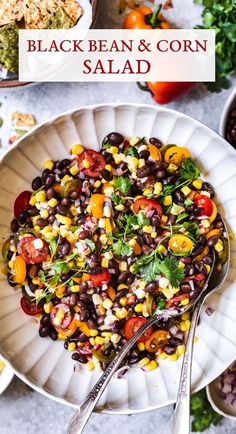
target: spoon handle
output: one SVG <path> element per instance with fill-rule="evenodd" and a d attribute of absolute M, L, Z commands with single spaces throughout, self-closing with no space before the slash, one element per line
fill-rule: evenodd
<path fill-rule="evenodd" d="M 186 348 L 183 361 L 178 392 L 176 405 L 172 422 L 172 434 L 190 434 L 190 405 L 191 383 L 192 359 L 193 351 L 194 337 L 200 310 L 204 301 L 201 298 L 196 304 L 193 313 L 191 321 L 191 325 L 189 331 L 186 344 Z"/>
<path fill-rule="evenodd" d="M 78 410 L 72 418 L 68 426 L 67 430 L 67 434 L 81 434 L 94 408 L 99 400 L 110 380 L 124 358 L 140 336 L 144 333 L 145 330 L 157 321 L 157 316 L 155 315 L 149 319 L 124 346 L 120 352 L 118 353 L 105 371 L 89 393 L 87 397 Z"/>

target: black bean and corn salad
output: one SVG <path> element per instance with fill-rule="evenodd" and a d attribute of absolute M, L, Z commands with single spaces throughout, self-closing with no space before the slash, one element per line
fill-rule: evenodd
<path fill-rule="evenodd" d="M 72 147 L 72 156 L 61 161 L 45 161 L 43 174 L 32 181 L 32 191 L 24 191 L 17 197 L 14 207 L 14 218 L 11 223 L 12 235 L 2 248 L 9 284 L 22 289 L 21 307 L 26 314 L 39 317 L 39 336 L 64 340 L 64 347 L 72 352 L 72 359 L 85 364 L 89 370 L 99 367 L 105 368 L 121 348 L 156 309 L 181 309 L 199 294 L 211 269 L 214 248 L 219 270 L 225 260 L 226 242 L 223 223 L 213 200 L 214 190 L 210 184 L 201 180 L 199 171 L 187 148 L 170 145 L 164 145 L 156 138 L 124 138 L 120 133 L 110 133 L 103 141 L 100 154 L 79 144 Z M 185 313 L 179 319 L 163 320 L 162 324 L 152 326 L 148 329 L 129 353 L 125 365 L 137 364 L 147 370 L 152 370 L 158 367 L 158 358 L 175 360 L 185 352 L 184 335 L 190 325 L 190 313 Z"/>

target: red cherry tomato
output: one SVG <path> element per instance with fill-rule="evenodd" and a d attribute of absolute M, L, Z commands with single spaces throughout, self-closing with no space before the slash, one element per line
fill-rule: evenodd
<path fill-rule="evenodd" d="M 90 278 L 94 286 L 100 286 L 104 284 L 108 284 L 111 278 L 111 276 L 108 270 L 106 269 L 102 269 L 104 270 L 100 273 L 94 275 L 90 275 Z"/>
<path fill-rule="evenodd" d="M 19 254 L 22 258 L 27 264 L 36 264 L 45 261 L 48 255 L 48 244 L 43 239 L 43 247 L 40 249 L 36 249 L 33 242 L 38 238 L 34 236 L 28 236 L 30 237 L 25 237 L 20 240 L 17 245 L 17 250 Z"/>
<path fill-rule="evenodd" d="M 124 334 L 125 338 L 129 340 L 140 328 L 143 324 L 147 322 L 146 318 L 140 317 L 132 317 L 128 319 L 127 319 L 124 326 Z M 151 325 L 137 341 L 138 343 L 143 342 L 145 342 L 150 337 L 153 332 L 153 328 Z"/>
<path fill-rule="evenodd" d="M 36 304 L 31 302 L 28 298 L 24 297 L 22 297 L 20 302 L 22 310 L 28 315 L 32 316 L 39 315 L 42 311 L 42 309 L 37 307 L 37 305 Z"/>
<path fill-rule="evenodd" d="M 78 158 L 78 165 L 79 169 L 85 173 L 87 175 L 91 177 L 98 177 L 103 169 L 104 169 L 106 164 L 105 160 L 102 155 L 97 152 L 93 150 L 86 150 L 81 153 Z M 85 159 L 90 165 L 90 168 L 86 168 L 83 163 Z"/>
<path fill-rule="evenodd" d="M 72 320 L 72 315 L 71 317 L 70 309 L 67 305 L 63 303 L 60 303 L 55 306 L 52 309 L 50 313 L 50 320 L 52 324 L 56 329 L 60 329 L 64 330 L 68 328 Z"/>
<path fill-rule="evenodd" d="M 212 215 L 213 211 L 213 204 L 210 198 L 204 195 L 203 195 L 196 193 L 195 193 L 193 197 L 194 200 L 196 204 L 197 208 L 201 208 L 198 213 L 198 216 L 205 216 L 209 217 Z"/>
<path fill-rule="evenodd" d="M 20 214 L 29 207 L 29 203 L 30 199 L 32 193 L 29 191 L 23 191 L 16 199 L 14 205 L 14 216 L 17 218 L 19 218 Z"/>
<path fill-rule="evenodd" d="M 155 210 L 161 219 L 163 213 L 161 205 L 156 201 L 152 199 L 140 198 L 134 202 L 133 209 L 134 213 L 136 214 L 142 209 L 144 209 L 145 213 L 146 215 L 149 210 Z"/>

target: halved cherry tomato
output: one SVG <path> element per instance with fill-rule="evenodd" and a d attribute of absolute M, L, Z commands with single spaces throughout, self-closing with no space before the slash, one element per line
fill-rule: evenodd
<path fill-rule="evenodd" d="M 194 202 L 195 201 L 197 208 L 200 208 L 198 214 L 199 217 L 202 216 L 210 217 L 212 215 L 213 211 L 213 203 L 210 198 L 206 196 L 201 194 L 195 193 L 193 197 Z"/>
<path fill-rule="evenodd" d="M 180 165 L 185 158 L 187 158 L 191 157 L 191 155 L 188 149 L 183 147 L 180 147 L 174 146 L 167 149 L 167 151 L 165 153 L 165 162 L 169 164 L 172 163 L 178 166 Z"/>
<path fill-rule="evenodd" d="M 161 205 L 156 201 L 152 199 L 140 198 L 134 202 L 133 209 L 134 213 L 136 214 L 142 209 L 144 209 L 145 213 L 145 215 L 148 211 L 152 210 L 155 210 L 161 219 L 163 213 Z"/>
<path fill-rule="evenodd" d="M 148 145 L 148 150 L 150 153 L 151 158 L 152 158 L 156 161 L 161 161 L 162 159 L 162 155 L 160 151 L 155 145 L 151 144 Z"/>
<path fill-rule="evenodd" d="M 29 203 L 32 193 L 29 191 L 23 191 L 16 199 L 14 205 L 14 216 L 17 218 L 19 218 L 20 214 L 29 207 Z"/>
<path fill-rule="evenodd" d="M 169 249 L 173 252 L 179 254 L 186 254 L 190 253 L 193 248 L 193 243 L 191 239 L 185 235 L 181 234 L 176 234 L 171 237 L 168 244 Z"/>
<path fill-rule="evenodd" d="M 105 196 L 104 194 L 93 194 L 90 199 L 90 204 L 92 208 L 91 210 L 93 217 L 95 217 L 97 219 L 103 217 L 104 215 L 103 209 Z"/>
<path fill-rule="evenodd" d="M 43 239 L 43 247 L 40 249 L 36 249 L 34 246 L 34 241 L 38 238 L 34 236 L 30 236 L 32 237 L 25 237 L 20 240 L 19 241 L 17 245 L 17 250 L 19 254 L 22 258 L 27 264 L 36 264 L 45 261 L 48 255 L 48 244 Z"/>
<path fill-rule="evenodd" d="M 124 335 L 126 339 L 129 339 L 134 336 L 134 335 L 147 320 L 143 317 L 132 317 L 128 319 L 127 319 L 124 325 Z M 151 335 L 153 331 L 153 327 L 151 325 L 137 341 L 138 343 L 143 342 L 145 342 Z"/>
<path fill-rule="evenodd" d="M 103 169 L 104 169 L 106 164 L 105 160 L 102 155 L 97 152 L 93 150 L 85 150 L 79 155 L 78 160 L 78 165 L 79 169 L 85 173 L 87 175 L 91 177 L 98 177 Z M 90 168 L 86 168 L 83 163 L 85 159 L 90 165 Z"/>
<path fill-rule="evenodd" d="M 68 328 L 72 320 L 72 315 L 71 317 L 70 309 L 68 305 L 64 303 L 60 303 L 55 306 L 52 309 L 50 313 L 50 320 L 52 324 L 55 328 L 59 328 L 63 330 Z"/>
<path fill-rule="evenodd" d="M 14 263 L 14 272 L 15 270 L 14 282 L 18 284 L 22 284 L 25 280 L 26 276 L 26 265 L 25 261 L 20 257 L 22 256 L 16 256 Z"/>
<path fill-rule="evenodd" d="M 161 348 L 168 343 L 168 339 L 170 336 L 168 331 L 164 330 L 161 329 L 154 332 L 152 334 L 145 344 L 146 350 L 152 353 L 155 353 Z"/>
<path fill-rule="evenodd" d="M 24 297 L 22 297 L 20 302 L 22 310 L 28 315 L 33 316 L 38 315 L 42 312 L 42 308 L 37 307 L 37 305 L 29 300 L 28 298 Z"/>
<path fill-rule="evenodd" d="M 90 274 L 90 278 L 94 286 L 100 286 L 104 284 L 108 284 L 111 278 L 111 276 L 108 270 L 107 269 L 103 269 L 103 271 L 97 274 L 91 275 Z"/>

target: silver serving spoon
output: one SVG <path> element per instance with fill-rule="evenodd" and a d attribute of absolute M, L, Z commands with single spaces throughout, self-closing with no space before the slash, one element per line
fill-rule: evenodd
<path fill-rule="evenodd" d="M 186 306 L 182 308 L 180 312 L 170 310 L 162 310 L 156 311 L 153 315 L 136 333 L 124 346 L 120 352 L 115 356 L 113 360 L 89 393 L 88 395 L 78 410 L 72 418 L 67 429 L 67 434 L 81 434 L 94 408 L 99 400 L 112 377 L 127 354 L 138 339 L 151 325 L 159 321 L 164 317 L 177 317 L 190 310 L 195 306 L 197 313 L 193 312 L 192 322 L 195 326 L 191 328 L 186 344 L 186 350 L 183 362 L 183 368 L 181 373 L 180 386 L 181 394 L 177 394 L 182 397 L 179 402 L 178 408 L 184 407 L 183 411 L 189 414 L 189 398 L 186 397 L 190 395 L 191 372 L 192 356 L 192 351 L 194 339 L 194 334 L 199 313 L 203 303 L 208 295 L 217 289 L 223 282 L 227 274 L 229 260 L 225 265 L 222 273 L 213 273 L 215 262 L 215 255 L 213 250 L 213 264 L 204 286 L 198 297 Z M 182 422 L 180 419 L 180 414 L 177 408 L 176 411 L 176 423 L 182 426 Z M 188 424 L 188 431 L 181 431 L 181 434 L 189 433 L 189 421 Z M 216 286 L 211 283 L 211 279 L 215 282 Z M 185 426 L 186 422 L 187 417 L 185 417 Z M 178 434 L 176 430 L 174 434 Z M 188 422 L 190 417 L 188 415 Z"/>

